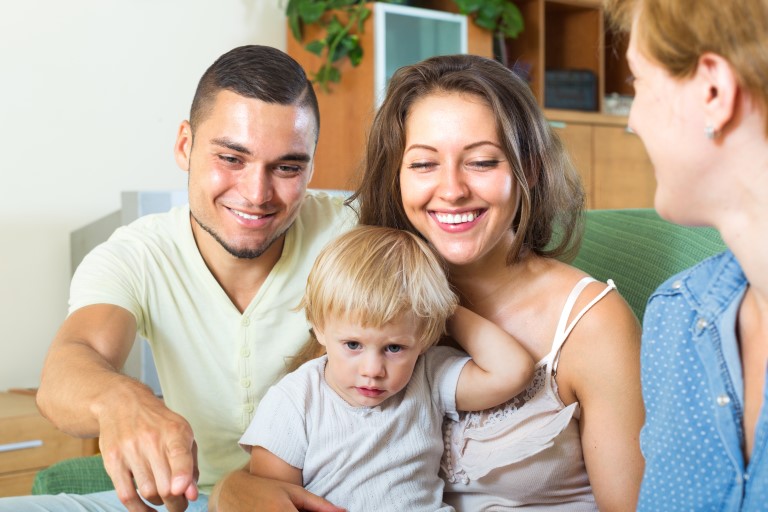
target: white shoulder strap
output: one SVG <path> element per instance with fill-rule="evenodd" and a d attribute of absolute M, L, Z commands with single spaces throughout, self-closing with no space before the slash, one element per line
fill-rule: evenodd
<path fill-rule="evenodd" d="M 586 305 L 573 319 L 570 324 L 566 325 L 576 300 L 587 285 L 597 280 L 590 277 L 586 277 L 579 281 L 570 294 L 563 309 L 556 331 L 552 349 L 548 357 L 549 366 L 551 370 L 550 374 L 554 376 L 556 374 L 559 357 L 562 348 L 566 340 L 573 329 L 580 319 L 598 302 L 613 289 L 617 289 L 612 279 L 608 279 L 606 288 Z"/>

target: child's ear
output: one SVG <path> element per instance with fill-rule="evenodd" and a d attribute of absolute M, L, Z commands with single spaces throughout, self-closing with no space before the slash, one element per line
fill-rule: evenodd
<path fill-rule="evenodd" d="M 322 331 L 315 327 L 311 327 L 313 328 L 310 328 L 310 334 L 312 338 L 316 339 L 319 344 L 325 347 L 326 343 L 324 335 Z"/>

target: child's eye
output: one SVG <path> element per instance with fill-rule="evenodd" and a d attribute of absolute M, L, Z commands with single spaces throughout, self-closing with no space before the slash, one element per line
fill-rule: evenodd
<path fill-rule="evenodd" d="M 386 349 L 387 351 L 392 353 L 396 353 L 400 352 L 403 348 L 402 346 L 398 345 L 388 345 Z"/>
<path fill-rule="evenodd" d="M 353 341 L 348 341 L 343 344 L 349 349 L 352 350 L 358 350 L 361 348 L 361 344 L 359 342 Z"/>

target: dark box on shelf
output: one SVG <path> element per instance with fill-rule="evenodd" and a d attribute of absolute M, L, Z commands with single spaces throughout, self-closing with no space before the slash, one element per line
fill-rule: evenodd
<path fill-rule="evenodd" d="M 577 70 L 553 69 L 545 71 L 545 92 L 544 104 L 545 108 L 571 109 L 589 111 L 597 111 L 597 79 L 595 73 L 589 70 Z"/>

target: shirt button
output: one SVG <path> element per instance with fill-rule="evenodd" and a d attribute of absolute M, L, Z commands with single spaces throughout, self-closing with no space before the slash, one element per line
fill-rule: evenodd
<path fill-rule="evenodd" d="M 250 387 L 251 383 L 251 380 L 247 378 L 245 378 L 241 380 L 241 385 L 243 388 L 247 388 Z"/>
<path fill-rule="evenodd" d="M 729 404 L 731 400 L 730 401 L 730 397 L 726 394 L 722 394 L 717 397 L 716 401 L 719 406 L 725 406 Z"/>
<path fill-rule="evenodd" d="M 676 290 L 682 287 L 682 282 L 681 280 L 677 280 L 673 282 L 672 287 L 672 288 Z"/>
<path fill-rule="evenodd" d="M 696 323 L 696 328 L 700 330 L 701 330 L 705 329 L 708 325 L 708 321 L 704 318 L 699 318 Z"/>
<path fill-rule="evenodd" d="M 241 323 L 242 323 L 243 326 L 249 326 L 250 324 L 250 319 L 246 317 L 247 318 L 243 318 Z"/>
<path fill-rule="evenodd" d="M 250 353 L 250 349 L 247 347 L 242 347 L 240 353 L 241 356 L 245 358 L 249 357 Z"/>
<path fill-rule="evenodd" d="M 249 404 L 244 404 L 243 408 L 245 412 L 249 413 L 253 411 L 254 409 L 254 408 L 253 404 L 247 403 Z"/>

